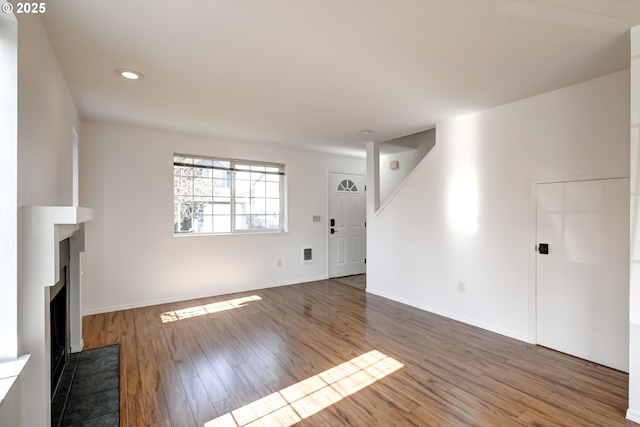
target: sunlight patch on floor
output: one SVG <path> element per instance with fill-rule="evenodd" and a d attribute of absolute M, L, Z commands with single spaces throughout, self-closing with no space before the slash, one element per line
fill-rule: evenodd
<path fill-rule="evenodd" d="M 206 423 L 204 427 L 256 427 L 260 426 L 279 427 L 288 427 L 310 416 L 359 391 L 403 367 L 402 363 L 376 350 L 373 350 L 325 371 L 244 406 Z"/>
<path fill-rule="evenodd" d="M 165 312 L 160 315 L 162 322 L 166 323 L 205 315 L 218 312 L 234 309 L 246 306 L 248 302 L 260 300 L 263 299 L 257 295 L 252 295 L 254 296 L 245 297 L 207 304 L 201 305 Z"/>

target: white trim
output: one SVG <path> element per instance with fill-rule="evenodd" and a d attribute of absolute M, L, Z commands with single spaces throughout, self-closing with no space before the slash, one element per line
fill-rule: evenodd
<path fill-rule="evenodd" d="M 379 166 L 380 158 L 380 142 L 371 141 L 366 144 L 367 149 L 366 154 L 366 187 L 367 185 L 369 195 L 366 200 L 366 208 L 368 212 L 372 212 L 375 218 L 380 207 L 380 170 Z"/>
<path fill-rule="evenodd" d="M 256 286 L 250 286 L 239 288 L 230 288 L 222 290 L 218 292 L 209 292 L 193 294 L 188 296 L 172 297 L 136 303 L 93 309 L 83 310 L 83 316 L 86 316 L 144 307 L 156 305 L 210 297 L 238 293 L 243 292 L 254 291 L 276 287 L 327 280 L 329 278 L 326 275 L 269 284 Z"/>
<path fill-rule="evenodd" d="M 253 230 L 232 232 L 206 233 L 182 232 L 173 232 L 172 237 L 180 238 L 189 237 L 208 237 L 227 236 L 250 235 L 272 235 L 287 234 L 290 232 L 287 230 L 269 230 L 265 229 L 265 231 Z"/>
<path fill-rule="evenodd" d="M 38 286 L 54 286 L 59 280 L 59 270 L 58 266 L 59 254 L 59 248 L 58 243 L 65 237 L 69 237 L 78 229 L 78 225 L 91 220 L 95 217 L 95 211 L 89 208 L 66 206 L 22 206 L 22 212 L 25 248 L 26 255 L 23 264 L 26 269 L 25 279 Z"/>
<path fill-rule="evenodd" d="M 72 134 L 72 151 L 71 155 L 72 159 L 72 206 L 79 206 L 79 138 L 78 133 L 74 127 L 71 128 Z"/>
<path fill-rule="evenodd" d="M 537 185 L 541 184 L 595 180 L 616 179 L 630 178 L 630 168 L 600 171 L 567 173 L 542 176 L 535 176 L 530 179 L 529 202 L 529 226 L 528 247 L 530 248 L 528 258 L 528 332 L 526 341 L 533 344 L 537 344 L 537 278 L 536 273 L 537 269 L 535 252 L 537 231 Z"/>
<path fill-rule="evenodd" d="M 640 411 L 633 410 L 629 408 L 626 413 L 626 417 L 627 419 L 637 423 L 640 423 Z"/>
<path fill-rule="evenodd" d="M 75 345 L 72 344 L 71 347 L 71 353 L 78 353 L 82 351 L 84 347 L 84 340 L 81 340 L 79 344 Z"/>
<path fill-rule="evenodd" d="M 422 304 L 418 304 L 414 301 L 401 298 L 382 292 L 376 290 L 366 289 L 366 292 L 375 295 L 413 307 L 435 314 L 457 321 L 484 329 L 485 330 L 522 341 L 528 342 L 527 337 L 528 336 L 481 322 L 441 310 Z"/>
<path fill-rule="evenodd" d="M 16 359 L 0 362 L 0 403 L 1 405 L 11 388 L 24 369 L 31 355 L 27 354 Z"/>
<path fill-rule="evenodd" d="M 3 280 L 0 289 L 2 296 L 0 300 L 0 359 L 14 359 L 18 354 L 18 321 L 19 315 L 18 280 L 19 220 L 17 215 L 18 187 L 18 76 L 18 23 L 13 13 L 0 13 L 0 145 L 2 149 L 2 157 L 0 161 L 0 180 L 3 188 L 0 194 L 0 221 L 3 225 L 0 235 L 0 266 L 3 272 Z M 6 1 L 0 0 L 0 5 L 4 5 Z"/>

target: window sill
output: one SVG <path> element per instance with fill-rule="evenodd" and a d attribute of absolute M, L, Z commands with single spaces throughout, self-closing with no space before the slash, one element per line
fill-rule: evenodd
<path fill-rule="evenodd" d="M 31 355 L 26 355 L 19 358 L 2 362 L 0 362 L 0 405 L 2 403 L 20 374 L 26 365 Z"/>
<path fill-rule="evenodd" d="M 288 230 L 274 230 L 270 231 L 242 231 L 234 232 L 212 233 L 188 233 L 190 232 L 179 233 L 173 232 L 172 235 L 179 238 L 184 237 L 195 237 L 218 236 L 232 236 L 255 235 L 279 235 L 288 233 Z"/>

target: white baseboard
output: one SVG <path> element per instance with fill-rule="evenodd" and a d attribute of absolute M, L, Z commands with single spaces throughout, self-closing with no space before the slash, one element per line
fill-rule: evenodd
<path fill-rule="evenodd" d="M 238 288 L 231 288 L 218 290 L 215 292 L 205 292 L 201 293 L 177 296 L 161 299 L 144 301 L 128 304 L 83 310 L 83 316 L 106 313 L 137 308 L 182 301 L 243 292 L 254 291 L 273 287 L 286 286 L 329 279 L 327 276 L 312 277 L 289 281 Z"/>
<path fill-rule="evenodd" d="M 84 346 L 84 342 L 82 339 L 79 344 L 73 345 L 71 345 L 71 353 L 77 353 L 82 351 Z"/>
<path fill-rule="evenodd" d="M 640 411 L 634 410 L 633 410 L 629 408 L 627 411 L 626 416 L 627 419 L 637 423 L 640 423 Z"/>
<path fill-rule="evenodd" d="M 366 288 L 366 292 L 388 299 L 408 305 L 419 309 L 445 317 L 454 320 L 474 326 L 502 335 L 525 342 L 529 342 L 529 338 L 526 334 L 522 334 L 481 322 L 451 313 L 432 307 L 426 305 L 418 304 L 414 301 L 408 300 L 373 289 Z"/>

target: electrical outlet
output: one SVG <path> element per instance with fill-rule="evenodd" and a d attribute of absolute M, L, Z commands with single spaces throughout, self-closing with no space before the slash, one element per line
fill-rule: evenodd
<path fill-rule="evenodd" d="M 282 265 L 282 259 L 278 258 L 277 261 L 277 267 L 281 267 Z"/>
<path fill-rule="evenodd" d="M 466 283 L 463 281 L 459 281 L 458 284 L 458 292 L 462 293 L 466 293 Z"/>

